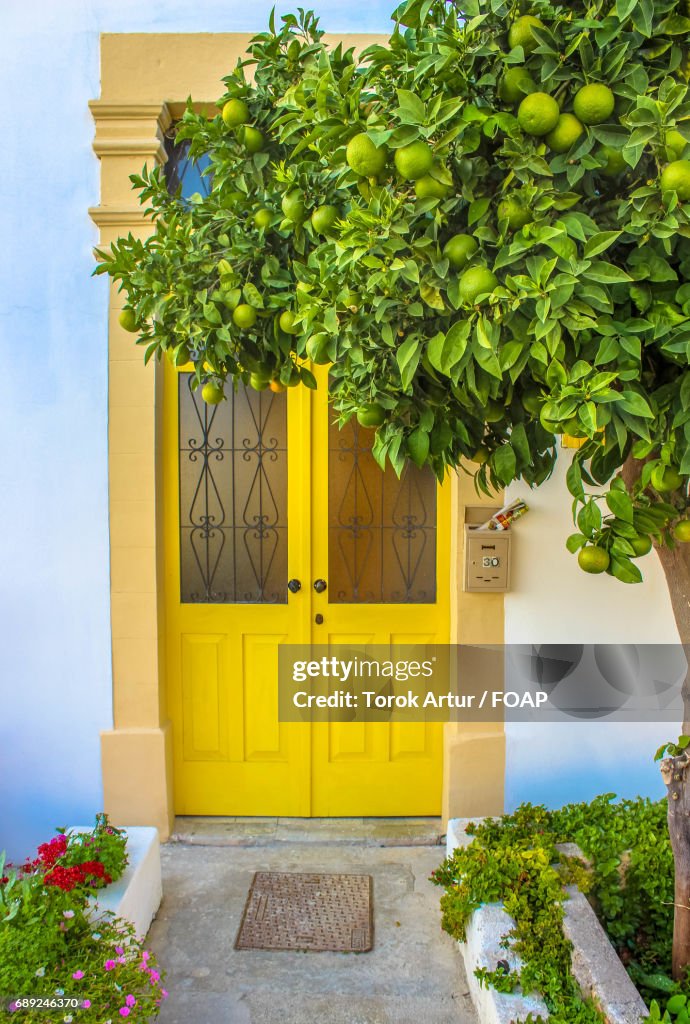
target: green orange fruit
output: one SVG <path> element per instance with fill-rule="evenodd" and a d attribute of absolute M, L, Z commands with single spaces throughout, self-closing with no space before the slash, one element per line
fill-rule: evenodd
<path fill-rule="evenodd" d="M 673 534 L 676 540 L 682 543 L 690 542 L 690 520 L 686 519 L 680 519 L 675 525 L 673 529 Z"/>
<path fill-rule="evenodd" d="M 136 333 L 139 329 L 137 323 L 135 314 L 133 309 L 129 308 L 125 308 L 119 313 L 118 321 L 121 327 L 125 330 L 131 333 Z"/>
<path fill-rule="evenodd" d="M 499 221 L 504 220 L 508 222 L 509 229 L 513 231 L 518 230 L 533 221 L 533 215 L 530 209 L 522 203 L 518 197 L 514 196 L 509 196 L 499 202 L 497 212 Z"/>
<path fill-rule="evenodd" d="M 478 297 L 483 296 L 485 301 L 498 284 L 498 280 L 495 274 L 487 268 L 482 266 L 469 267 L 464 273 L 459 280 L 459 295 L 463 303 L 470 305 L 476 304 Z"/>
<path fill-rule="evenodd" d="M 627 538 L 635 552 L 634 557 L 640 557 L 644 556 L 650 552 L 652 548 L 652 540 L 650 536 L 645 534 L 641 534 L 633 538 Z"/>
<path fill-rule="evenodd" d="M 597 152 L 597 156 L 606 160 L 603 167 L 600 168 L 600 173 L 607 177 L 616 177 L 627 169 L 628 166 L 621 150 L 606 146 L 601 146 Z"/>
<path fill-rule="evenodd" d="M 575 115 L 568 113 L 564 113 L 559 116 L 557 123 L 554 129 L 546 135 L 546 140 L 547 144 L 554 152 L 561 153 L 566 153 L 578 140 L 582 135 L 584 131 L 584 127 Z"/>
<path fill-rule="evenodd" d="M 346 149 L 346 160 L 351 169 L 361 177 L 376 177 L 384 170 L 387 158 L 387 151 L 385 147 L 377 147 L 366 133 L 358 133 L 348 143 Z"/>
<path fill-rule="evenodd" d="M 521 46 L 526 55 L 530 53 L 540 44 L 533 32 L 533 28 L 543 28 L 543 22 L 537 17 L 530 15 L 523 15 L 515 20 L 510 27 L 509 31 L 508 40 L 510 49 Z"/>
<path fill-rule="evenodd" d="M 421 200 L 431 198 L 442 200 L 448 197 L 452 187 L 438 180 L 431 175 L 427 174 L 416 180 L 414 189 L 416 197 Z"/>
<path fill-rule="evenodd" d="M 376 428 L 382 425 L 385 419 L 385 411 L 383 407 L 377 403 L 366 403 L 358 408 L 356 415 L 359 425 L 364 428 Z"/>
<path fill-rule="evenodd" d="M 490 450 L 482 444 L 474 453 L 471 457 L 471 461 L 481 465 L 485 464 L 490 457 Z"/>
<path fill-rule="evenodd" d="M 538 416 L 543 402 L 540 392 L 536 389 L 528 389 L 521 395 L 521 400 L 523 407 L 531 416 Z"/>
<path fill-rule="evenodd" d="M 428 459 L 430 448 L 430 437 L 428 432 L 417 426 L 408 436 L 406 445 L 408 454 L 413 463 L 418 467 L 423 466 Z"/>
<path fill-rule="evenodd" d="M 434 159 L 431 147 L 421 139 L 395 150 L 394 160 L 397 171 L 404 180 L 415 181 L 429 173 L 433 163 Z"/>
<path fill-rule="evenodd" d="M 210 382 L 204 385 L 202 389 L 202 397 L 203 401 L 210 405 L 217 405 L 224 399 L 224 393 L 222 387 L 214 383 Z"/>
<path fill-rule="evenodd" d="M 254 222 L 257 228 L 264 230 L 268 228 L 271 222 L 273 214 L 268 208 L 260 208 L 254 215 Z"/>
<path fill-rule="evenodd" d="M 298 189 L 294 189 L 284 195 L 281 201 L 281 207 L 285 218 L 296 224 L 302 223 L 307 218 L 307 212 L 302 193 Z"/>
<path fill-rule="evenodd" d="M 610 556 L 606 550 L 596 545 L 589 545 L 581 548 L 578 554 L 578 563 L 581 569 L 588 573 L 597 574 L 604 572 L 608 569 L 610 562 Z"/>
<path fill-rule="evenodd" d="M 578 119 L 585 125 L 598 125 L 608 120 L 614 111 L 615 103 L 615 97 L 612 91 L 607 85 L 600 83 L 591 83 L 580 88 L 575 95 L 573 102 L 573 110 Z"/>
<path fill-rule="evenodd" d="M 667 493 L 679 489 L 683 483 L 683 479 L 677 469 L 672 466 L 665 466 L 659 479 L 659 475 L 653 476 L 653 485 L 659 493 Z"/>
<path fill-rule="evenodd" d="M 232 318 L 235 325 L 242 329 L 249 329 L 255 324 L 257 317 L 257 312 L 254 307 L 246 303 L 242 303 L 235 308 L 232 314 Z"/>
<path fill-rule="evenodd" d="M 537 91 L 537 86 L 533 78 L 524 67 L 514 66 L 506 70 L 498 86 L 498 93 L 501 100 L 511 105 L 517 104 L 527 95 Z"/>
<path fill-rule="evenodd" d="M 451 237 L 446 243 L 443 249 L 443 255 L 454 269 L 460 269 L 466 266 L 470 260 L 478 250 L 478 244 L 475 238 L 466 234 L 458 234 Z"/>
<path fill-rule="evenodd" d="M 666 133 L 665 141 L 668 159 L 674 161 L 681 157 L 688 143 L 684 136 L 676 129 L 672 129 Z"/>
<path fill-rule="evenodd" d="M 328 234 L 339 215 L 338 209 L 332 205 L 323 205 L 316 208 L 313 212 L 311 218 L 311 223 L 315 233 L 324 235 Z"/>
<path fill-rule="evenodd" d="M 547 93 L 541 92 L 533 92 L 524 98 L 519 105 L 517 117 L 521 129 L 527 134 L 539 137 L 547 135 L 556 127 L 560 116 L 560 110 L 555 99 Z"/>
<path fill-rule="evenodd" d="M 300 327 L 295 325 L 296 315 L 290 310 L 284 310 L 279 317 L 279 326 L 286 334 L 296 334 L 300 333 Z"/>
<path fill-rule="evenodd" d="M 661 173 L 660 182 L 662 191 L 675 191 L 679 200 L 684 201 L 690 199 L 690 161 L 681 159 L 673 161 L 666 166 Z"/>
<path fill-rule="evenodd" d="M 251 155 L 259 152 L 264 148 L 265 140 L 263 134 L 256 128 L 249 126 L 242 127 L 241 140 L 245 148 Z"/>
<path fill-rule="evenodd" d="M 235 128 L 245 124 L 249 121 L 250 115 L 248 106 L 242 99 L 234 98 L 226 102 L 222 109 L 222 118 L 225 124 L 229 128 Z"/>

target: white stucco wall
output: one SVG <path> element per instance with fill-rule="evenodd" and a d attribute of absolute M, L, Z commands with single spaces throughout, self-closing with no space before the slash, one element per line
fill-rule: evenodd
<path fill-rule="evenodd" d="M 271 0 L 248 3 L 233 0 L 37 0 L 13 1 L 0 9 L 0 126 L 3 142 L 0 206 L 3 245 L 0 250 L 0 345 L 4 371 L 0 380 L 0 687 L 0 843 L 14 858 L 25 854 L 56 825 L 88 820 L 101 806 L 98 730 L 111 726 L 107 511 L 106 282 L 90 278 L 96 233 L 86 209 L 98 201 L 98 165 L 91 149 L 93 129 L 86 101 L 99 95 L 99 32 L 254 31 L 266 27 Z M 534 512 L 521 524 L 516 553 L 516 589 L 507 599 L 507 639 L 519 640 L 560 636 L 640 636 L 661 639 L 672 635 L 669 606 L 659 574 L 632 593 L 611 582 L 584 579 L 560 548 L 568 529 L 556 479 L 533 500 Z M 392 0 L 323 0 L 315 5 L 324 27 L 331 31 L 387 31 Z M 546 737 L 510 734 L 510 800 L 532 795 L 535 756 Z M 601 788 L 612 769 L 592 743 L 585 753 L 587 772 L 560 761 L 563 792 L 572 784 Z M 534 557 L 546 540 L 548 573 L 540 570 Z M 603 585 L 611 596 L 606 617 L 599 612 Z M 566 597 L 571 590 L 583 596 L 574 612 Z M 556 510 L 563 509 L 563 528 L 557 527 Z M 278 13 L 297 5 L 280 3 Z M 646 757 L 647 737 L 639 743 Z"/>
<path fill-rule="evenodd" d="M 525 497 L 531 511 L 514 526 L 512 591 L 505 598 L 505 643 L 676 644 L 679 640 L 664 574 L 655 552 L 638 561 L 645 582 L 626 586 L 608 575 L 592 576 L 582 572 L 565 546 L 566 537 L 575 530 L 571 516 L 571 500 L 564 478 L 573 452 L 561 449 L 554 476 L 536 492 L 516 483 L 508 489 L 508 498 Z M 575 722 L 507 725 L 506 806 L 510 810 L 522 801 L 545 802 L 554 807 L 568 801 L 588 799 L 600 792 L 613 792 L 626 797 L 642 794 L 655 797 L 664 792 L 653 754 L 663 741 L 678 736 L 678 726 L 668 723 L 624 724 Z"/>

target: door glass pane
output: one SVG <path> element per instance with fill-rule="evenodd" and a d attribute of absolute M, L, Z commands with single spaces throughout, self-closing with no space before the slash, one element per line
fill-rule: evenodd
<path fill-rule="evenodd" d="M 179 442 L 181 602 L 222 603 L 284 603 L 287 599 L 287 496 L 286 395 L 255 391 L 241 385 L 236 393 L 226 387 L 226 400 L 215 406 L 206 405 L 199 392 L 191 389 L 192 374 L 180 373 L 179 378 Z"/>
<path fill-rule="evenodd" d="M 361 428 L 353 417 L 340 431 L 336 423 L 329 423 L 329 599 L 331 603 L 434 603 L 436 598 L 436 480 L 430 468 L 419 469 L 408 464 L 399 480 L 389 465 L 383 473 L 371 454 L 375 431 Z"/>

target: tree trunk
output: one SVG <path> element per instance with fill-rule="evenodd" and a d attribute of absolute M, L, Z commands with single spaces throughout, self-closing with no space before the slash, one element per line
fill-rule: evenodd
<path fill-rule="evenodd" d="M 672 975 L 675 980 L 682 980 L 690 963 L 690 778 L 688 773 L 690 760 L 684 755 L 664 759 L 661 764 L 662 777 L 667 787 L 668 824 L 675 865 L 675 882 Z M 657 549 L 666 578 L 680 638 L 686 652 L 690 652 L 690 549 L 690 545 L 680 544 L 672 551 L 667 548 Z M 690 736 L 690 672 L 683 683 L 683 716 L 682 733 Z"/>
<path fill-rule="evenodd" d="M 672 967 L 672 975 L 675 980 L 681 980 L 685 975 L 687 967 L 690 963 L 690 786 L 688 782 L 688 770 L 690 762 L 684 753 L 680 756 L 665 758 L 661 764 L 661 773 L 667 788 L 668 812 L 668 824 L 675 865 L 674 921 Z"/>
<path fill-rule="evenodd" d="M 667 788 L 668 824 L 675 865 L 675 897 L 672 971 L 675 981 L 683 978 L 690 963 L 690 781 L 688 774 L 690 759 L 685 753 L 677 757 L 664 758 L 661 763 L 662 777 Z M 673 551 L 664 546 L 655 548 L 665 574 L 680 640 L 688 656 L 690 652 L 690 544 L 678 543 Z M 690 736 L 690 669 L 683 683 L 683 716 L 682 733 Z M 641 469 L 641 463 L 629 459 L 623 468 L 623 478 L 629 488 Z"/>

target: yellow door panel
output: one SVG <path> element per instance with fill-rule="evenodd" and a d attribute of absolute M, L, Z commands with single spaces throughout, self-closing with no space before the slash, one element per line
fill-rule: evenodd
<path fill-rule="evenodd" d="M 289 594 L 286 581 L 308 568 L 304 539 L 288 524 L 303 523 L 309 463 L 300 455 L 303 432 L 308 429 L 309 401 L 301 388 L 284 395 L 242 392 L 213 411 L 189 390 L 190 373 L 167 369 L 165 381 L 165 460 L 164 464 L 167 667 L 168 712 L 173 725 L 175 806 L 177 813 L 219 815 L 309 815 L 310 732 L 303 723 L 278 723 L 278 645 L 303 641 L 309 628 L 308 605 L 301 594 Z"/>
<path fill-rule="evenodd" d="M 409 470 L 400 483 L 389 468 L 383 474 L 370 455 L 374 432 L 357 429 L 351 420 L 343 431 L 336 431 L 327 402 L 327 372 L 317 367 L 318 390 L 313 396 L 312 427 L 312 578 L 326 580 L 327 588 L 320 593 L 313 592 L 312 639 L 313 644 L 382 645 L 391 649 L 408 644 L 446 644 L 449 640 L 449 548 L 450 490 L 438 486 L 428 473 Z M 443 726 L 439 723 L 332 722 L 312 725 L 312 813 L 316 816 L 370 815 L 375 816 L 436 815 L 441 808 Z M 328 494 L 328 510 L 324 510 L 323 495 Z"/>
<path fill-rule="evenodd" d="M 221 682 L 224 672 L 224 649 L 227 638 L 221 635 L 183 635 L 182 640 L 181 661 L 182 701 L 183 720 L 182 725 L 184 758 L 188 761 L 227 760 L 229 756 L 228 741 L 228 720 L 227 693 Z"/>
<path fill-rule="evenodd" d="M 327 402 L 327 373 L 317 367 L 319 390 L 291 389 L 285 395 L 240 390 L 214 411 L 190 390 L 190 371 L 165 370 L 164 456 L 167 700 L 173 726 L 176 812 L 188 814 L 318 816 L 438 814 L 441 800 L 442 726 L 437 723 L 363 722 L 279 723 L 277 711 L 277 648 L 284 643 L 391 647 L 448 642 L 449 592 L 449 492 L 426 475 L 412 470 L 400 481 L 372 466 L 370 431 L 334 431 Z M 326 582 L 325 591 L 313 588 L 318 579 Z"/>

